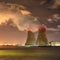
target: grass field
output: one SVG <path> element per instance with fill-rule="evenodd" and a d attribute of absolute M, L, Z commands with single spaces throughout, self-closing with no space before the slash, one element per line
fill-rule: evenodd
<path fill-rule="evenodd" d="M 10 60 L 13 60 L 14 59 L 14 60 L 25 60 L 25 59 L 27 60 L 30 59 L 30 60 L 40 60 L 40 59 L 43 60 L 44 59 L 44 60 L 48 60 L 51 59 L 51 60 L 55 60 L 56 58 L 57 60 L 60 59 L 60 47 L 30 47 L 30 48 L 29 47 L 28 48 L 27 47 L 23 47 L 18 49 L 0 49 L 0 60 L 6 60 L 1 57 L 3 57 L 6 58 L 8 60 L 7 58 L 10 58 Z M 21 58 L 23 58 L 21 59 Z M 2 58 L 2 59 L 1 58 Z M 11 58 L 12 58 L 12 59 Z M 15 59 L 16 58 L 16 59 Z"/>
<path fill-rule="evenodd" d="M 46 55 L 50 56 L 55 55 L 55 52 L 54 52 L 50 51 L 52 52 L 42 50 L 41 52 L 41 50 L 33 51 L 27 51 L 15 50 L 0 50 L 0 56 L 48 56 Z"/>
<path fill-rule="evenodd" d="M 31 48 L 27 47 L 29 48 L 25 47 L 23 47 L 19 49 L 4 49 L 0 50 L 0 56 L 60 56 L 59 48 L 57 47 L 29 47 Z"/>

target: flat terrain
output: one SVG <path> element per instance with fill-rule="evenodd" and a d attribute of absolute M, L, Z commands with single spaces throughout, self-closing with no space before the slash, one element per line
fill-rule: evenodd
<path fill-rule="evenodd" d="M 0 47 L 0 60 L 60 60 L 60 47 L 53 47 L 49 46 L 51 47 Z"/>

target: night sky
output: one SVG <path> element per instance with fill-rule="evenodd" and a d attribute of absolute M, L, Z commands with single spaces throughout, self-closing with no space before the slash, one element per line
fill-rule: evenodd
<path fill-rule="evenodd" d="M 47 30 L 47 37 L 49 41 L 60 41 L 60 0 L 0 0 L 0 25 L 4 22 L 5 23 L 10 19 L 13 21 L 17 28 L 16 27 L 17 31 L 13 29 L 15 33 L 13 35 L 14 37 L 11 36 L 12 34 L 12 31 L 8 31 L 11 32 L 10 36 L 8 33 L 9 32 L 2 33 L 4 32 L 0 32 L 0 37 L 5 37 L 3 38 L 5 39 L 1 38 L 1 41 L 2 39 L 1 44 L 4 40 L 4 42 L 7 41 L 9 41 L 5 43 L 7 43 L 10 42 L 11 44 L 11 40 L 12 40 L 16 42 L 16 43 L 21 42 L 19 43 L 24 44 L 26 42 L 27 34 L 27 30 L 28 28 L 32 29 L 32 30 L 35 34 L 37 37 L 36 31 L 37 33 L 37 29 L 41 24 L 42 26 L 42 24 L 46 26 Z M 5 34 L 7 35 L 4 35 Z M 8 37 L 10 38 L 7 38 Z"/>

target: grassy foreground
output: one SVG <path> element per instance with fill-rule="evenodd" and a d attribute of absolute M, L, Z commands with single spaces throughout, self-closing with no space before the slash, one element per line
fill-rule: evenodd
<path fill-rule="evenodd" d="M 43 51 L 38 51 L 40 50 L 36 51 L 27 51 L 15 50 L 0 50 L 0 56 L 45 56 L 43 55 L 48 56 L 46 55 L 50 56 L 55 55 L 51 52 L 45 51 L 47 52 Z"/>
<path fill-rule="evenodd" d="M 19 49 L 0 49 L 0 56 L 60 56 L 60 51 L 59 53 L 60 49 L 59 47 L 32 47 L 28 48 L 30 47 L 26 48 L 23 47 Z"/>

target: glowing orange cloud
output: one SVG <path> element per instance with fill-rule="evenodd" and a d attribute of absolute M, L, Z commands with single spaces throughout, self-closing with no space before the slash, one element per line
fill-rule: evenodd
<path fill-rule="evenodd" d="M 23 15 L 27 15 L 32 13 L 26 10 L 20 10 Z"/>

